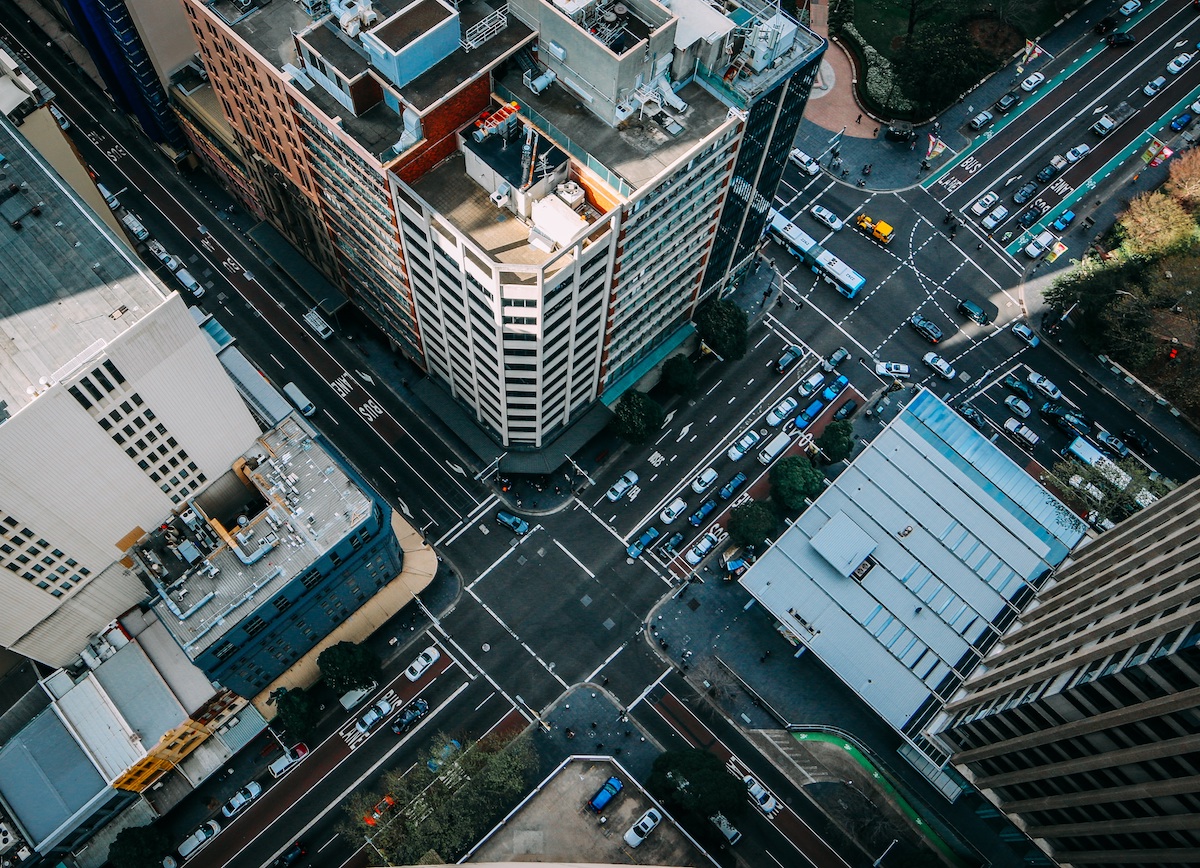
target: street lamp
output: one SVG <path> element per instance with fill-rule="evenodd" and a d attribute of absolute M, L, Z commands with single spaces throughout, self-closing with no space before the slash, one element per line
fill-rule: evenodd
<path fill-rule="evenodd" d="M 898 839 L 893 839 L 881 856 L 872 863 L 872 868 L 880 868 L 883 860 L 898 841 Z"/>

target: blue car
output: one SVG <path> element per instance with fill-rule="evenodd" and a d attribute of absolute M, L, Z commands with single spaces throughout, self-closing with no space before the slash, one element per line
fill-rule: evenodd
<path fill-rule="evenodd" d="M 627 554 L 632 558 L 636 559 L 642 554 L 646 547 L 650 545 L 660 534 L 655 527 L 649 527 L 641 536 L 638 540 L 630 544 L 627 550 Z"/>
<path fill-rule="evenodd" d="M 517 534 L 522 535 L 529 531 L 529 526 L 526 521 L 512 514 L 505 511 L 499 511 L 495 517 L 498 523 L 509 528 Z"/>
<path fill-rule="evenodd" d="M 825 405 L 821 400 L 815 400 L 803 411 L 795 418 L 795 422 L 797 430 L 801 431 L 805 430 L 820 413 Z"/>
<path fill-rule="evenodd" d="M 1185 111 L 1172 120 L 1170 124 L 1170 128 L 1175 131 L 1181 131 L 1191 124 L 1193 117 L 1192 113 Z"/>
<path fill-rule="evenodd" d="M 848 384 L 848 377 L 844 375 L 840 376 L 826 387 L 821 394 L 820 399 L 826 402 L 832 402 L 837 396 Z"/>
<path fill-rule="evenodd" d="M 743 472 L 739 472 L 724 485 L 720 490 L 719 495 L 722 500 L 728 500 L 746 481 L 748 476 Z"/>
<path fill-rule="evenodd" d="M 1075 218 L 1075 213 L 1071 210 L 1067 210 L 1055 220 L 1052 226 L 1054 231 L 1063 232 Z"/>
<path fill-rule="evenodd" d="M 444 763 L 454 756 L 461 748 L 461 743 L 455 739 L 450 739 L 437 753 L 428 760 L 426 764 L 430 771 L 436 772 Z"/>
<path fill-rule="evenodd" d="M 702 504 L 694 514 L 689 517 L 689 521 L 691 525 L 698 527 L 702 524 L 705 518 L 715 509 L 716 503 L 715 499 L 709 499 Z"/>

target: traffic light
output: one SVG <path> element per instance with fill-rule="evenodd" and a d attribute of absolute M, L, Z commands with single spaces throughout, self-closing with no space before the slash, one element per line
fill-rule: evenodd
<path fill-rule="evenodd" d="M 1168 357 L 1171 362 L 1177 361 L 1178 351 L 1178 347 L 1172 347 L 1169 351 Z"/>

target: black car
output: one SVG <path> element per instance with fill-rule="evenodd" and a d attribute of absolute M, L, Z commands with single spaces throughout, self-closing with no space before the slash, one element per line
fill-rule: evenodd
<path fill-rule="evenodd" d="M 739 472 L 724 485 L 720 490 L 719 495 L 722 500 L 727 500 L 747 481 L 747 476 L 745 472 Z"/>
<path fill-rule="evenodd" d="M 981 412 L 968 403 L 964 403 L 958 406 L 959 413 L 976 428 L 982 431 L 986 431 L 988 427 L 986 419 Z"/>
<path fill-rule="evenodd" d="M 397 734 L 403 734 L 427 715 L 429 708 L 428 702 L 423 699 L 418 699 L 406 707 L 402 713 L 395 718 L 392 724 L 392 731 Z"/>
<path fill-rule="evenodd" d="M 288 868 L 298 862 L 306 854 L 306 850 L 300 842 L 296 842 L 277 857 L 272 864 L 272 868 Z"/>
<path fill-rule="evenodd" d="M 1096 33 L 1102 35 L 1110 33 L 1115 30 L 1118 25 L 1118 20 L 1114 17 L 1109 16 L 1102 18 L 1094 27 Z"/>
<path fill-rule="evenodd" d="M 1126 445 L 1133 451 L 1145 458 L 1147 458 L 1157 452 L 1147 437 L 1143 434 L 1134 429 L 1126 429 L 1121 433 L 1121 437 Z"/>
<path fill-rule="evenodd" d="M 834 413 L 833 418 L 836 420 L 842 420 L 846 419 L 855 412 L 858 406 L 856 401 L 852 399 L 847 401 Z"/>
<path fill-rule="evenodd" d="M 1006 114 L 1019 105 L 1022 101 L 1022 97 L 1017 91 L 1010 91 L 1002 96 L 995 104 L 996 111 L 1002 114 Z"/>
<path fill-rule="evenodd" d="M 1037 184 L 1033 181 L 1029 181 L 1017 190 L 1013 197 L 1015 204 L 1023 204 L 1029 200 L 1037 191 Z"/>
<path fill-rule="evenodd" d="M 1043 216 L 1047 209 L 1037 206 L 1033 206 L 1023 213 L 1018 219 L 1018 224 L 1023 228 L 1028 228 Z"/>
<path fill-rule="evenodd" d="M 891 141 L 908 143 L 917 139 L 919 135 L 911 124 L 899 122 L 889 126 L 885 133 L 885 138 Z"/>
<path fill-rule="evenodd" d="M 1118 32 L 1110 35 L 1107 39 L 1107 44 L 1111 47 L 1127 47 L 1136 43 L 1136 38 L 1128 32 Z"/>
<path fill-rule="evenodd" d="M 1091 426 L 1088 420 L 1080 413 L 1057 403 L 1047 401 L 1041 405 L 1039 411 L 1042 416 L 1048 419 L 1068 435 L 1085 437 L 1091 435 Z"/>
<path fill-rule="evenodd" d="M 909 322 L 912 327 L 929 342 L 935 344 L 939 342 L 943 336 L 940 328 L 930 320 L 922 316 L 918 313 L 914 313 L 910 318 Z"/>
<path fill-rule="evenodd" d="M 1002 386 L 1019 395 L 1024 398 L 1027 402 L 1032 403 L 1037 402 L 1032 389 L 1025 381 L 1011 374 L 1005 376 L 1001 382 Z"/>
<path fill-rule="evenodd" d="M 677 548 L 684 540 L 684 534 L 681 532 L 676 532 L 662 546 L 663 550 L 672 555 L 677 554 Z"/>

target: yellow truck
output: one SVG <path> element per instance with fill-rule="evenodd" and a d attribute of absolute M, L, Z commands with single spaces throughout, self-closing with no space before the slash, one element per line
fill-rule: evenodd
<path fill-rule="evenodd" d="M 865 214 L 860 214 L 855 219 L 855 225 L 863 232 L 883 244 L 890 243 L 894 235 L 894 228 L 886 222 L 881 220 L 877 221 Z"/>

